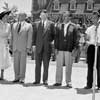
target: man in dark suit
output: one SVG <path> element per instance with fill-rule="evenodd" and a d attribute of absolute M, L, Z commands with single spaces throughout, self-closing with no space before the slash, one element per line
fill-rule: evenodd
<path fill-rule="evenodd" d="M 55 42 L 56 56 L 57 54 L 56 59 L 57 59 L 56 76 L 56 84 L 55 82 L 54 86 L 61 86 L 62 84 L 63 69 L 63 65 L 67 66 L 66 67 L 66 76 L 65 74 L 66 80 L 65 78 L 66 82 L 66 86 L 70 88 L 72 87 L 71 85 L 71 81 L 72 65 L 72 53 L 74 49 L 78 46 L 77 35 L 76 27 L 74 23 L 71 22 L 72 14 L 71 14 L 68 12 L 64 14 L 64 23 L 61 23 L 56 26 L 56 31 Z"/>
<path fill-rule="evenodd" d="M 43 62 L 43 70 L 44 68 L 43 75 L 43 83 L 44 85 L 48 85 L 47 80 L 48 82 L 48 72 L 49 64 L 51 53 L 51 43 L 54 39 L 54 26 L 53 22 L 49 21 L 47 17 L 48 17 L 46 10 L 43 10 L 40 14 L 40 16 L 41 20 L 37 22 L 36 23 L 35 32 L 33 34 L 33 51 L 37 51 L 34 53 L 36 53 L 35 58 L 36 62 L 35 73 L 35 82 L 32 84 L 40 84 L 41 78 L 41 70 L 42 60 Z"/>

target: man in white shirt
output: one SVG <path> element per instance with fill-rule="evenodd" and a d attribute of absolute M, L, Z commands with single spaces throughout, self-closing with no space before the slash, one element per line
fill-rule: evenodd
<path fill-rule="evenodd" d="M 97 61 L 97 67 L 96 65 L 97 69 L 97 86 L 99 90 L 100 88 L 100 26 L 98 22 L 100 14 L 99 16 L 98 12 L 93 12 L 92 21 L 93 21 L 93 25 L 92 25 L 89 27 L 87 29 L 85 33 L 86 33 L 87 41 L 88 46 L 89 44 L 87 51 L 87 62 L 88 66 L 87 79 L 87 83 L 86 87 L 83 88 L 87 89 L 91 89 L 92 88 L 93 80 L 93 69 L 94 63 L 95 53 L 95 49 L 96 37 L 96 35 L 98 40 L 97 41 L 98 46 Z"/>

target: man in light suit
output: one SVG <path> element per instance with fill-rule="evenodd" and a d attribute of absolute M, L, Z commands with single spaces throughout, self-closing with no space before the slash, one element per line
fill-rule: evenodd
<path fill-rule="evenodd" d="M 24 83 L 25 79 L 26 65 L 26 61 L 27 53 L 29 53 L 31 49 L 32 43 L 32 34 L 33 30 L 32 25 L 26 22 L 25 23 L 26 15 L 25 13 L 20 13 L 18 17 L 18 22 L 15 23 L 12 28 L 12 44 L 13 48 L 14 64 L 15 80 L 12 82 L 16 83 L 17 82 Z"/>
<path fill-rule="evenodd" d="M 47 80 L 48 82 L 48 72 L 49 64 L 51 53 L 51 48 L 52 50 L 51 46 L 51 43 L 54 39 L 54 26 L 53 22 L 49 21 L 48 19 L 46 10 L 43 10 L 40 15 L 41 20 L 37 22 L 36 23 L 36 28 L 35 28 L 36 30 L 33 34 L 33 52 L 35 48 L 36 50 L 36 56 L 35 54 L 36 59 L 36 63 L 35 74 L 35 82 L 32 84 L 40 84 L 41 76 L 41 65 L 43 61 L 43 70 L 44 68 L 43 73 L 43 83 L 44 85 L 48 85 Z"/>

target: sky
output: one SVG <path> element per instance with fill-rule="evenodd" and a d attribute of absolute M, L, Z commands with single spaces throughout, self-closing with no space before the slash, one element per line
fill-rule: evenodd
<path fill-rule="evenodd" d="M 18 11 L 21 12 L 25 12 L 30 15 L 31 13 L 32 4 L 32 0 L 0 0 L 0 12 L 3 10 L 2 7 L 4 4 L 4 2 L 7 2 L 11 8 L 14 4 L 15 5 L 18 7 Z"/>

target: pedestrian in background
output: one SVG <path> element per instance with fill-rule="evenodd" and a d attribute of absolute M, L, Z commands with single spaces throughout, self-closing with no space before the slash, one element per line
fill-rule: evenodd
<path fill-rule="evenodd" d="M 4 78 L 4 70 L 11 66 L 11 60 L 10 62 L 11 58 L 10 60 L 9 48 L 8 43 L 8 39 L 11 33 L 11 27 L 9 23 L 7 23 L 9 14 L 12 12 L 10 11 L 4 11 L 0 13 L 0 63 L 1 75 L 0 80 L 3 80 Z"/>

